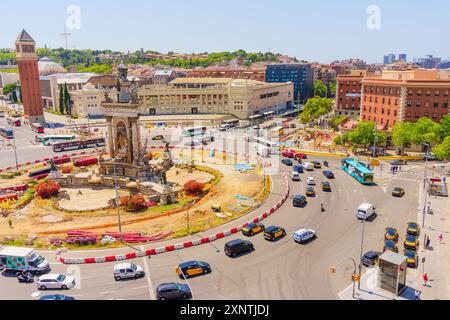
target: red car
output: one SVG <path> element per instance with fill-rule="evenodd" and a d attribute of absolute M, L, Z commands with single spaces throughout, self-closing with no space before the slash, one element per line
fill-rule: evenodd
<path fill-rule="evenodd" d="M 294 157 L 294 153 L 289 151 L 284 151 L 282 154 L 282 156 L 288 158 L 292 158 Z"/>
<path fill-rule="evenodd" d="M 295 158 L 298 160 L 299 159 L 307 159 L 307 155 L 306 154 L 298 153 L 299 154 L 295 154 Z"/>

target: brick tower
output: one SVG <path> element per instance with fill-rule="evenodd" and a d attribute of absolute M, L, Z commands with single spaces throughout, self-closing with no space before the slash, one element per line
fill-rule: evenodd
<path fill-rule="evenodd" d="M 24 114 L 29 123 L 33 123 L 38 122 L 43 123 L 45 122 L 43 110 L 43 106 L 40 86 L 38 64 L 38 58 L 36 52 L 36 43 L 24 29 L 19 35 L 16 41 L 16 59 L 18 64 L 21 88 L 22 103 L 24 107 Z"/>

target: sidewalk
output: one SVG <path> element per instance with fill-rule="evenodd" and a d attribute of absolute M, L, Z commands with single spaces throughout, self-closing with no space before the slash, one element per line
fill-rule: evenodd
<path fill-rule="evenodd" d="M 450 199 L 448 198 L 431 196 L 426 199 L 430 202 L 433 214 L 427 214 L 425 218 L 425 227 L 422 227 L 420 238 L 420 245 L 419 256 L 420 262 L 417 271 L 417 282 L 420 283 L 419 290 L 422 291 L 422 299 L 427 300 L 440 300 L 449 299 L 450 295 L 450 276 L 448 273 L 450 266 Z M 422 225 L 425 191 L 422 183 L 419 194 L 420 202 L 418 216 L 418 223 Z M 428 273 L 429 281 L 428 286 L 423 286 L 423 274 Z M 430 239 L 430 246 L 427 251 L 423 248 L 427 235 Z M 440 244 L 439 237 L 441 233 L 443 236 L 443 240 Z M 425 258 L 425 263 L 421 263 L 423 258 Z"/>

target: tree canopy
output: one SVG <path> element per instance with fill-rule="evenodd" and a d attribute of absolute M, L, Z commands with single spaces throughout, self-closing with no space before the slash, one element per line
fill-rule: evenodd
<path fill-rule="evenodd" d="M 303 123 L 308 123 L 317 119 L 322 116 L 327 114 L 331 112 L 333 107 L 334 103 L 333 99 L 324 98 L 320 97 L 316 97 L 308 100 L 304 107 L 302 114 L 300 116 L 300 121 Z"/>
<path fill-rule="evenodd" d="M 374 145 L 382 145 L 386 141 L 386 137 L 385 133 L 376 130 L 376 126 L 375 122 L 371 121 L 361 121 L 358 125 L 354 131 L 348 134 L 348 139 L 353 145 L 360 146 L 364 147 L 366 150 L 369 146 Z"/>
<path fill-rule="evenodd" d="M 315 95 L 323 98 L 327 96 L 327 92 L 328 90 L 326 85 L 320 80 L 317 80 L 314 85 L 315 91 Z"/>

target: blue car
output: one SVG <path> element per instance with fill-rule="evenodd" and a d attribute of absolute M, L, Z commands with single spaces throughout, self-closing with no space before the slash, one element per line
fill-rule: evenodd
<path fill-rule="evenodd" d="M 303 173 L 304 171 L 303 166 L 301 165 L 296 165 L 293 167 L 294 171 L 295 171 L 299 173 Z"/>
<path fill-rule="evenodd" d="M 282 161 L 281 161 L 284 165 L 289 166 L 293 166 L 293 164 L 292 160 L 288 159 L 282 159 Z"/>
<path fill-rule="evenodd" d="M 68 296 L 57 294 L 55 295 L 48 295 L 40 297 L 39 300 L 58 300 L 62 301 L 64 300 L 66 301 L 75 300 L 75 298 Z"/>

